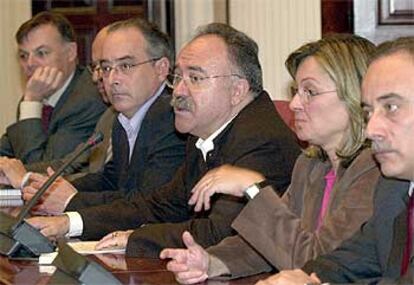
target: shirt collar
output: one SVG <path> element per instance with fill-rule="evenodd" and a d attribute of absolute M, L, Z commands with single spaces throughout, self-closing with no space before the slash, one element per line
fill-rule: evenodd
<path fill-rule="evenodd" d="M 54 107 L 56 106 L 59 100 L 67 88 L 69 84 L 73 78 L 75 73 L 75 71 L 73 71 L 61 88 L 54 93 L 46 99 L 44 100 L 44 104 L 47 105 Z"/>
<path fill-rule="evenodd" d="M 207 139 L 204 140 L 201 138 L 198 139 L 195 145 L 202 153 L 205 162 L 206 160 L 207 153 L 214 149 L 214 139 L 230 124 L 237 115 L 235 115 L 207 138 Z"/>
<path fill-rule="evenodd" d="M 122 126 L 125 130 L 127 134 L 128 138 L 130 138 L 135 135 L 138 134 L 140 128 L 143 120 L 147 112 L 156 99 L 160 96 L 165 87 L 165 83 L 163 83 L 157 91 L 154 96 L 151 96 L 136 112 L 131 119 L 127 117 L 121 113 L 119 113 L 118 118 Z"/>
<path fill-rule="evenodd" d="M 409 187 L 408 193 L 410 197 L 412 196 L 414 189 L 414 181 L 411 181 Z"/>

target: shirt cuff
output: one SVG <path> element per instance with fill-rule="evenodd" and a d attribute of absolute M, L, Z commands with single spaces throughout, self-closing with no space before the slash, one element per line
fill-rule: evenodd
<path fill-rule="evenodd" d="M 28 185 L 29 180 L 32 173 L 33 172 L 26 172 L 22 179 L 20 186 L 20 189 L 22 189 Z"/>
<path fill-rule="evenodd" d="M 229 269 L 222 260 L 213 255 L 209 254 L 209 264 L 208 273 L 207 271 L 208 278 L 212 278 L 221 276 L 226 275 L 230 275 L 230 271 Z"/>
<path fill-rule="evenodd" d="M 78 192 L 77 190 L 75 193 L 74 193 L 70 196 L 68 198 L 65 202 L 64 207 L 65 210 L 72 199 Z"/>
<path fill-rule="evenodd" d="M 82 235 L 83 229 L 83 221 L 81 215 L 77 212 L 65 212 L 69 219 L 69 231 L 66 236 L 69 237 L 77 237 Z"/>
<path fill-rule="evenodd" d="M 20 102 L 20 114 L 19 121 L 21 120 L 35 118 L 41 118 L 42 114 L 42 109 L 43 105 L 41 102 L 33 101 L 24 101 Z"/>

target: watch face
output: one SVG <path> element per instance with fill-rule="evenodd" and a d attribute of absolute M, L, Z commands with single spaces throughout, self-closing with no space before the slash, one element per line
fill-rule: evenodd
<path fill-rule="evenodd" d="M 260 190 L 257 184 L 254 184 L 250 186 L 245 190 L 245 194 L 248 199 L 252 199 L 258 194 Z"/>

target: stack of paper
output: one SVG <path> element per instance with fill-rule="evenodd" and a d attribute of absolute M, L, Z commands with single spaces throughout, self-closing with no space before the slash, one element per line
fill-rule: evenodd
<path fill-rule="evenodd" d="M 0 207 L 15 207 L 23 205 L 22 194 L 20 189 L 0 189 Z"/>

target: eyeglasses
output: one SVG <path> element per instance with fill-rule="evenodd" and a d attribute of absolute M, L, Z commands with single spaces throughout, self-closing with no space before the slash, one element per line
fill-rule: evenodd
<path fill-rule="evenodd" d="M 303 103 L 306 104 L 310 102 L 311 98 L 317 96 L 328 93 L 336 92 L 338 90 L 332 90 L 317 92 L 307 89 L 300 89 L 295 86 L 291 86 L 290 89 L 292 98 L 296 95 L 298 94 Z"/>
<path fill-rule="evenodd" d="M 205 82 L 209 79 L 221 78 L 232 77 L 237 77 L 241 79 L 245 78 L 238 74 L 216 75 L 210 76 L 206 76 L 192 75 L 184 76 L 177 74 L 169 74 L 167 77 L 167 84 L 170 88 L 175 89 L 181 81 L 185 81 L 184 82 L 188 88 L 194 90 L 199 89 L 203 89 L 201 88 L 205 87 Z"/>
<path fill-rule="evenodd" d="M 106 63 L 101 63 L 101 69 L 103 77 L 109 77 L 110 74 L 112 70 L 118 71 L 119 72 L 124 75 L 127 75 L 132 73 L 133 69 L 144 64 L 145 64 L 159 60 L 162 57 L 157 57 L 159 58 L 153 58 L 142 62 L 136 63 L 122 63 L 116 64 L 112 66 Z"/>

